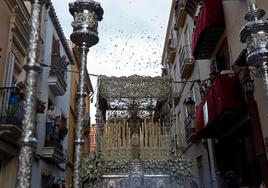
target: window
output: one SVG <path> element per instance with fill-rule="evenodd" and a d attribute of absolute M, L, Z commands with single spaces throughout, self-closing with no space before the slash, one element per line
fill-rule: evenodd
<path fill-rule="evenodd" d="M 229 70 L 230 68 L 230 59 L 229 55 L 227 39 L 225 38 L 220 47 L 216 55 L 211 64 L 210 69 L 211 73 L 214 74 L 219 74 L 224 70 Z"/>
<path fill-rule="evenodd" d="M 185 40 L 185 45 L 190 45 L 191 44 L 190 40 L 191 42 L 190 35 L 188 28 L 188 24 L 185 28 L 184 32 Z"/>
<path fill-rule="evenodd" d="M 15 60 L 15 56 L 11 51 L 9 54 L 8 67 L 6 79 L 6 86 L 9 87 L 13 84 L 11 83 L 17 82 L 13 79 L 15 79 L 13 75 L 14 69 Z"/>
<path fill-rule="evenodd" d="M 59 40 L 55 40 L 57 39 L 53 36 L 52 43 L 52 55 L 59 55 L 60 53 L 60 44 Z"/>

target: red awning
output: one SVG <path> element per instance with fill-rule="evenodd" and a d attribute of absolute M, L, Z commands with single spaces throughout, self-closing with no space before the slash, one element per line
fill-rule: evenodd
<path fill-rule="evenodd" d="M 222 2 L 221 0 L 204 0 L 203 6 L 201 8 L 198 18 L 192 37 L 192 53 L 195 54 L 197 49 L 198 44 L 203 37 L 206 37 L 202 35 L 212 26 L 224 26 L 224 16 Z M 212 36 L 208 40 L 212 40 L 211 39 L 214 34 L 215 36 L 215 32 L 216 31 L 212 30 Z"/>
<path fill-rule="evenodd" d="M 215 122 L 224 112 L 229 111 L 239 111 L 245 107 L 245 102 L 242 90 L 238 76 L 230 75 L 219 75 L 214 81 L 210 89 L 209 90 L 207 95 L 196 109 L 196 133 L 198 134 L 204 129 L 209 128 L 211 124 Z"/>

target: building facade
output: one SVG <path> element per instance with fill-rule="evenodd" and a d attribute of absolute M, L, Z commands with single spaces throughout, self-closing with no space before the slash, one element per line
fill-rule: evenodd
<path fill-rule="evenodd" d="M 43 8 L 43 11 L 41 23 L 41 45 L 42 47 L 40 60 L 42 68 L 42 72 L 39 78 L 39 99 L 46 102 L 46 106 L 45 113 L 38 115 L 37 135 L 38 141 L 38 146 L 36 151 L 37 155 L 37 159 L 33 166 L 32 181 L 32 187 L 48 187 L 54 183 L 66 181 L 67 155 L 68 144 L 67 137 L 68 129 L 69 131 L 71 125 L 69 116 L 70 112 L 71 75 L 70 70 L 75 61 L 58 19 L 53 6 L 49 1 Z M 53 105 L 54 110 L 50 109 Z M 50 116 L 52 113 L 52 119 Z"/>
<path fill-rule="evenodd" d="M 245 23 L 244 16 L 247 11 L 247 0 L 235 1 L 206 0 L 202 1 L 192 0 L 174 0 L 172 4 L 166 36 L 162 62 L 164 69 L 163 73 L 170 75 L 173 81 L 173 97 L 168 101 L 173 117 L 173 137 L 176 148 L 180 148 L 193 162 L 193 173 L 194 181 L 201 187 L 223 187 L 232 181 L 241 186 L 259 186 L 263 180 L 268 185 L 267 142 L 267 102 L 264 95 L 263 81 L 253 76 L 256 72 L 252 68 L 247 66 L 245 54 L 246 46 L 239 41 L 239 33 Z M 258 7 L 268 12 L 268 2 L 263 0 L 257 0 Z M 255 90 L 246 86 L 252 86 L 253 82 Z M 233 173 L 236 178 L 231 178 Z"/>
<path fill-rule="evenodd" d="M 0 17 L 0 38 L 1 42 L 0 51 L 0 69 L 3 70 L 0 76 L 1 93 L 0 98 L 1 103 L 0 112 L 0 182 L 5 182 L 4 187 L 15 187 L 16 173 L 18 160 L 19 144 L 19 140 L 21 132 L 23 87 L 19 90 L 14 84 L 18 82 L 23 86 L 24 75 L 23 65 L 25 64 L 26 58 L 29 32 L 30 16 L 25 5 L 22 1 L 13 0 L 9 1 L 2 1 L 0 5 L 1 10 Z"/>
<path fill-rule="evenodd" d="M 68 130 L 72 126 L 69 118 L 71 83 L 71 74 L 69 70 L 74 63 L 74 58 L 53 7 L 50 1 L 47 1 L 43 7 L 42 11 L 41 28 L 40 53 L 39 62 L 42 68 L 39 75 L 37 101 L 37 121 L 36 134 L 38 142 L 34 157 L 32 179 L 32 187 L 49 187 L 58 182 L 65 182 L 66 177 L 67 159 L 67 151 L 68 147 L 67 136 Z M 8 188 L 15 187 L 17 166 L 19 147 L 19 141 L 24 110 L 22 104 L 25 91 L 25 74 L 23 67 L 26 62 L 26 58 L 30 25 L 31 3 L 28 1 L 5 1 L 0 5 L 3 9 L 0 20 L 1 28 L 1 41 L 3 41 L 1 48 L 1 69 L 5 71 L 1 75 L 1 132 L 0 136 L 1 140 L 0 153 L 1 156 L 0 181 L 6 183 L 1 185 Z"/>

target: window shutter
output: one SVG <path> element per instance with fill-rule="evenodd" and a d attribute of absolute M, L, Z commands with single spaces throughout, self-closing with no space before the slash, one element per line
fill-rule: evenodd
<path fill-rule="evenodd" d="M 9 54 L 8 67 L 6 79 L 6 87 L 11 87 L 13 75 L 14 70 L 15 56 L 11 51 Z"/>

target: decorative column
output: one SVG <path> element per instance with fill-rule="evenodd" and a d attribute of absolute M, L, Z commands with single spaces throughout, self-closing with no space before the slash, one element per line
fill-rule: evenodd
<path fill-rule="evenodd" d="M 24 109 L 25 111 L 22 123 L 23 125 L 23 130 L 21 140 L 21 145 L 19 157 L 18 168 L 18 172 L 16 186 L 18 188 L 31 188 L 31 178 L 32 170 L 33 154 L 35 150 L 37 144 L 36 133 L 36 110 L 37 88 L 37 84 L 38 76 L 41 70 L 40 66 L 38 62 L 39 60 L 40 48 L 39 44 L 40 38 L 41 17 L 42 11 L 43 0 L 32 0 L 31 25 L 31 29 L 29 39 L 29 45 L 27 53 L 27 63 L 24 67 L 26 74 L 26 92 L 24 102 Z"/>
<path fill-rule="evenodd" d="M 263 16 L 265 15 L 265 11 L 257 8 L 256 1 L 254 0 L 248 0 L 248 11 L 245 16 L 245 19 L 248 21 L 242 29 L 240 33 L 240 41 L 247 44 L 247 61 L 248 65 L 253 66 L 260 70 L 259 71 L 264 80 L 265 92 L 265 97 L 268 102 L 268 20 L 262 20 Z"/>
<path fill-rule="evenodd" d="M 82 146 L 84 142 L 83 138 L 84 128 L 83 130 L 84 114 L 85 111 L 84 106 L 85 102 L 85 98 L 87 94 L 85 86 L 86 86 L 86 79 L 87 55 L 90 47 L 97 44 L 99 40 L 97 29 L 98 25 L 98 21 L 102 21 L 103 10 L 100 5 L 100 4 L 92 0 L 78 0 L 69 4 L 69 10 L 74 19 L 72 23 L 73 28 L 73 32 L 70 37 L 71 41 L 78 46 L 80 54 L 80 64 L 78 94 L 78 101 L 77 106 L 78 112 L 77 125 L 75 135 L 75 152 L 74 161 L 73 184 L 73 188 L 79 188 L 82 186 L 82 182 L 80 174 L 81 165 L 82 157 Z"/>

